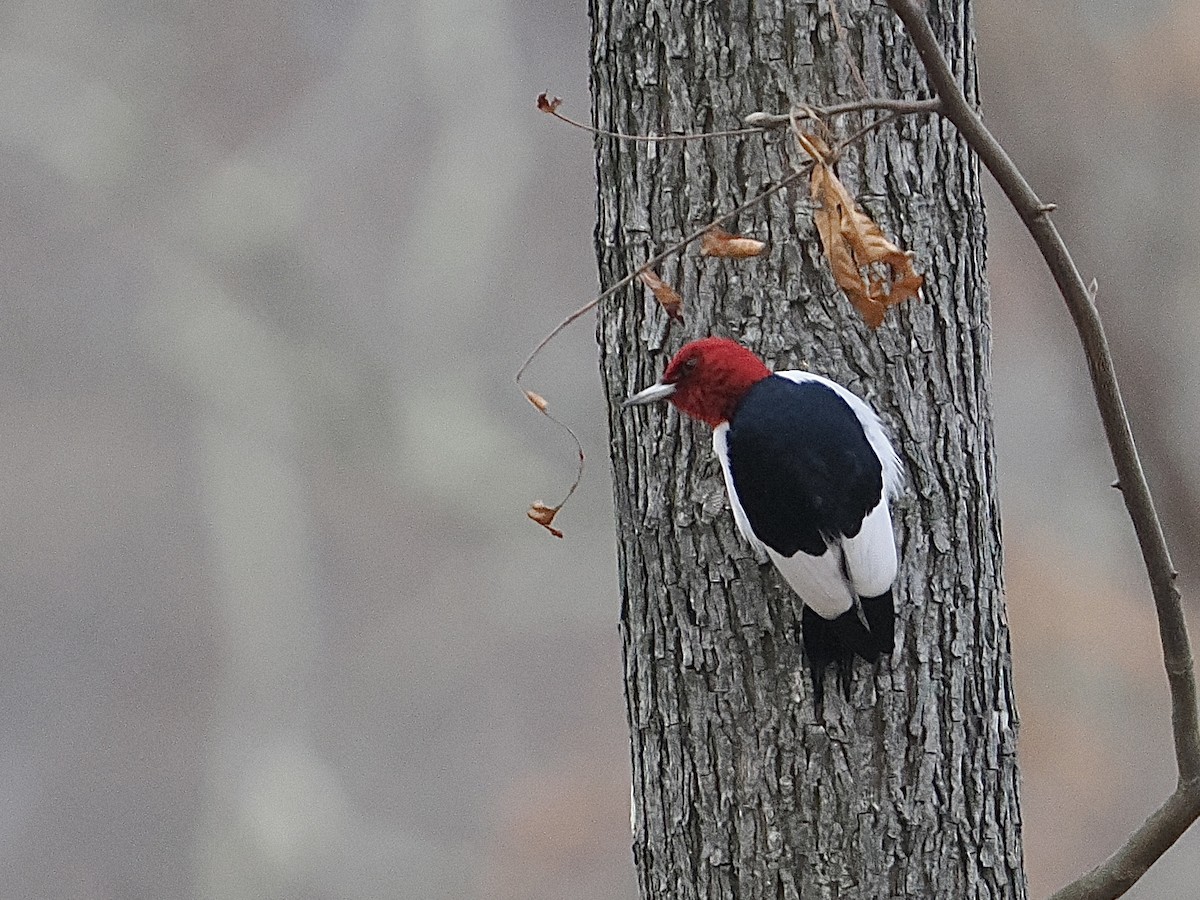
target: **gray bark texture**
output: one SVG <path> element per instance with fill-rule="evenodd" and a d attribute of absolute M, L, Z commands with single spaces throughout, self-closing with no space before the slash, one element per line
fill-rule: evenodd
<path fill-rule="evenodd" d="M 633 847 L 643 898 L 1018 898 L 1025 897 L 1015 745 L 1017 726 L 1004 607 L 989 386 L 990 337 L 985 269 L 985 225 L 977 165 L 951 125 L 936 118 L 910 118 L 881 130 L 841 160 L 839 173 L 867 211 L 916 258 L 927 279 L 923 300 L 909 301 L 872 334 L 833 284 L 815 232 L 805 183 L 742 215 L 731 230 L 770 241 L 768 254 L 745 262 L 701 259 L 693 248 L 660 269 L 688 300 L 686 327 L 667 328 L 665 316 L 639 286 L 602 305 L 598 329 L 604 382 L 609 398 L 633 779 Z M 895 510 L 902 555 L 897 649 L 876 668 L 858 663 L 848 704 L 829 680 L 824 722 L 816 722 L 798 639 L 798 598 L 736 533 L 708 430 L 664 406 L 621 412 L 618 400 L 659 377 L 668 358 L 685 340 L 710 334 L 730 335 L 755 349 L 775 368 L 806 368 L 833 377 L 870 400 L 884 417 L 905 465 L 907 487 Z M 593 119 L 602 128 L 646 134 L 731 128 L 749 112 L 862 99 L 848 62 L 855 59 L 873 96 L 929 96 L 920 60 L 887 6 L 852 0 L 837 5 L 847 38 L 841 41 L 826 2 L 697 3 L 680 0 L 593 0 Z M 597 249 L 602 283 L 610 284 L 680 236 L 761 191 L 803 160 L 789 134 L 653 145 L 597 139 L 598 206 Z M 971 97 L 976 96 L 971 13 L 964 0 L 933 0 L 930 18 Z M 861 124 L 852 116 L 840 128 L 847 135 Z"/>

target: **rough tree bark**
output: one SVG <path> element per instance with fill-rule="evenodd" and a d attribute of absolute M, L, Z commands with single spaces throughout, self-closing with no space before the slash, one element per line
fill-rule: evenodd
<path fill-rule="evenodd" d="M 822 260 L 803 187 L 742 215 L 736 230 L 771 241 L 769 255 L 743 264 L 701 259 L 692 252 L 662 271 L 688 298 L 687 327 L 667 331 L 664 314 L 635 290 L 602 307 L 598 331 L 606 389 L 613 402 L 660 376 L 666 358 L 686 339 L 713 333 L 738 337 L 778 368 L 802 366 L 832 376 L 869 398 L 885 417 L 903 458 L 909 486 L 896 511 L 903 560 L 897 595 L 901 611 L 897 651 L 875 671 L 859 663 L 849 705 L 831 690 L 824 723 L 816 722 L 798 645 L 798 601 L 736 534 L 707 430 L 664 408 L 630 413 L 613 406 L 610 418 L 633 773 L 633 846 L 644 898 L 1024 897 L 1016 755 L 1016 720 L 1003 601 L 989 391 L 989 334 L 984 218 L 976 163 L 950 124 L 932 119 L 908 119 L 880 131 L 841 161 L 839 172 L 873 217 L 916 254 L 926 277 L 925 300 L 908 303 L 875 333 L 868 332 L 835 288 Z M 645 134 L 730 128 L 749 112 L 861 99 L 849 59 L 854 58 L 873 96 L 926 96 L 922 66 L 890 9 L 858 0 L 838 3 L 847 38 L 840 40 L 826 2 L 688 4 L 679 0 L 593 0 L 593 120 L 602 128 Z M 598 205 L 597 250 L 602 281 L 608 285 L 697 224 L 739 204 L 788 172 L 800 156 L 783 135 L 660 145 L 597 140 Z M 971 98 L 976 96 L 971 12 L 964 0 L 933 0 L 929 15 Z"/>

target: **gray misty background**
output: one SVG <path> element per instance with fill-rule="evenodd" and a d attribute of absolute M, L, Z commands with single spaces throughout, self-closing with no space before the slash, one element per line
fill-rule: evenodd
<path fill-rule="evenodd" d="M 511 374 L 538 337 L 595 292 L 591 139 L 534 111 L 539 90 L 563 95 L 565 112 L 587 118 L 588 21 L 581 5 L 546 3 L 215 0 L 204 4 L 13 0 L 0 10 L 0 424 L 6 450 L 0 485 L 0 573 L 6 613 L 0 636 L 0 897 L 65 900 L 304 898 L 632 899 L 627 753 L 604 413 L 590 323 L 578 324 L 532 369 L 529 379 L 579 431 L 592 465 L 554 540 L 523 517 L 532 499 L 557 500 L 573 474 L 572 447 L 513 390 Z M 992 195 L 996 402 L 1031 883 L 1037 895 L 1103 858 L 1173 785 L 1166 696 L 1150 603 L 1064 310 L 1013 215 Z M 986 115 L 1048 201 L 1099 293 L 1186 588 L 1195 587 L 1200 453 L 1196 438 L 1200 267 L 1200 4 L 984 0 L 978 11 Z M 1192 834 L 1130 896 L 1193 897 L 1200 861 Z"/>

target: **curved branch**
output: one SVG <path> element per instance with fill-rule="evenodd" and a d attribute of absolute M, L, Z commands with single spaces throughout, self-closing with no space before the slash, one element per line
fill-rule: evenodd
<path fill-rule="evenodd" d="M 1054 894 L 1050 900 L 1113 900 L 1128 891 L 1141 877 L 1186 830 L 1200 815 L 1200 781 L 1181 784 L 1155 812 L 1135 831 L 1121 848 L 1102 864 Z"/>
<path fill-rule="evenodd" d="M 1124 846 L 1107 862 L 1054 895 L 1056 899 L 1118 897 L 1200 816 L 1200 723 L 1197 718 L 1197 695 L 1190 642 L 1170 557 L 1132 434 L 1093 293 L 1085 284 L 1067 248 L 1049 216 L 1054 206 L 1042 202 L 966 99 L 917 0 L 887 0 L 890 7 L 903 22 L 925 66 L 943 115 L 953 123 L 1007 195 L 1042 253 L 1069 310 L 1085 352 L 1091 382 L 1129 516 L 1132 521 L 1152 589 L 1172 703 L 1173 733 L 1179 780 L 1176 790 L 1159 810 L 1132 834 Z"/>

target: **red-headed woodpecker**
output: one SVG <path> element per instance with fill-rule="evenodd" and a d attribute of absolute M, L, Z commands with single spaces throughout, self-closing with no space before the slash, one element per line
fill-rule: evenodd
<path fill-rule="evenodd" d="M 801 626 L 819 716 L 822 708 L 824 671 L 834 663 L 846 697 L 854 655 L 873 661 L 892 651 L 894 642 L 893 584 L 897 571 L 897 553 L 888 504 L 902 483 L 899 461 L 875 411 L 849 390 L 823 377 L 799 370 L 774 373 L 753 353 L 732 340 L 712 337 L 685 344 L 670 362 L 660 382 L 628 398 L 625 407 L 665 399 L 690 416 L 713 427 L 713 448 L 721 463 L 735 521 L 744 538 L 770 558 L 804 603 Z"/>

